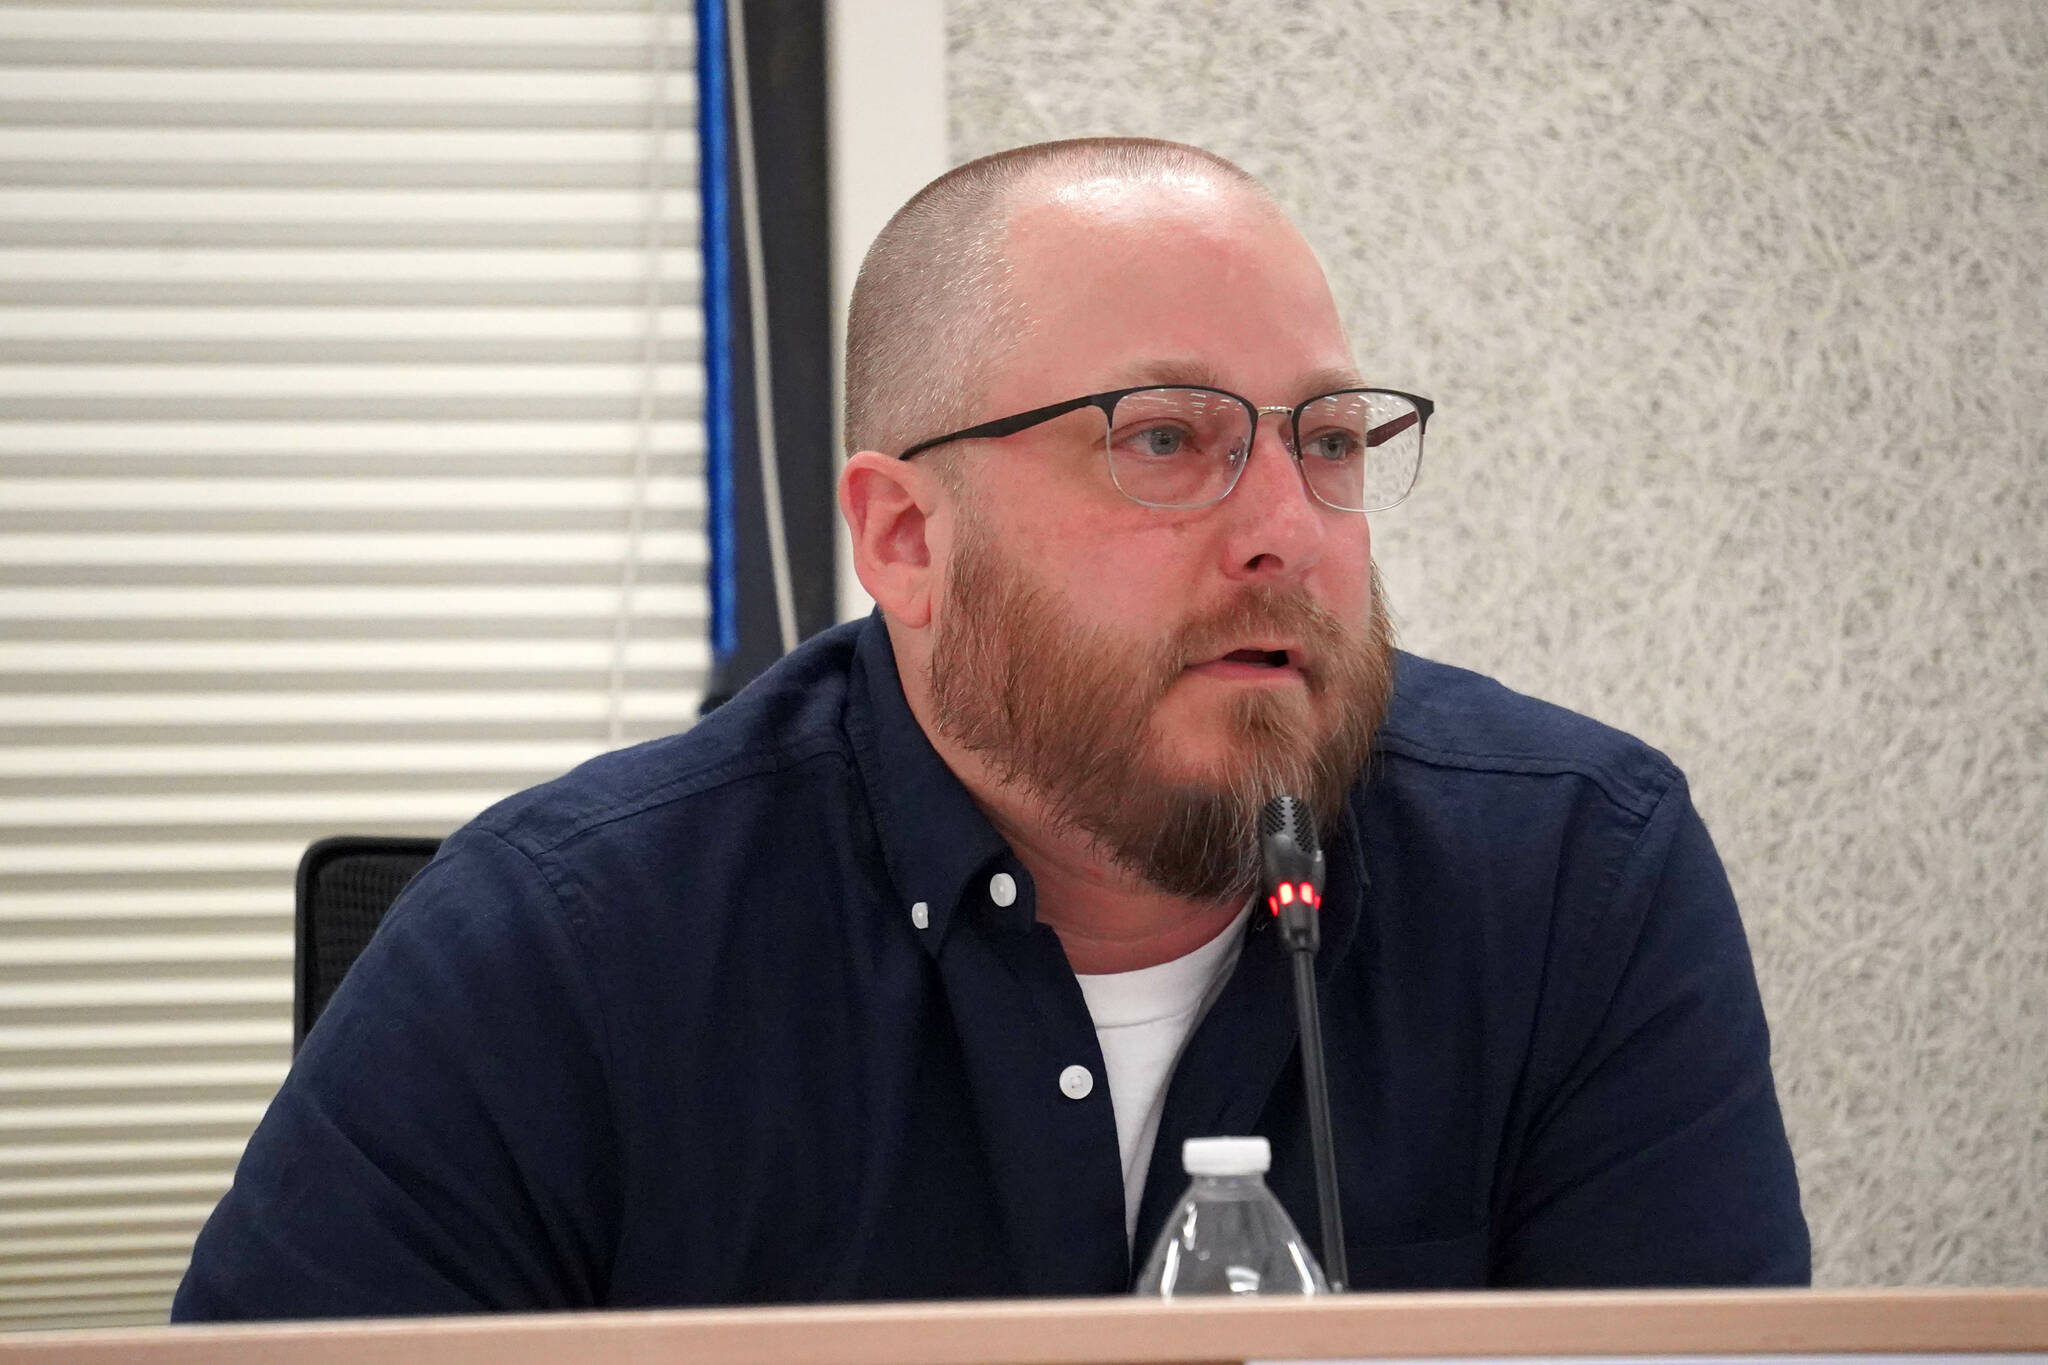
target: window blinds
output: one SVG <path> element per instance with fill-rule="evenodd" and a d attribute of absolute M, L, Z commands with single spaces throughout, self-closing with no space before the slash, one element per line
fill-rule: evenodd
<path fill-rule="evenodd" d="M 689 10 L 587 0 L 191 3 L 0 5 L 0 1329 L 161 1321 L 195 1233 L 286 1067 L 290 1038 L 292 872 L 305 844 L 330 833 L 444 833 L 490 802 L 612 745 L 687 725 L 707 678 L 693 51 Z"/>

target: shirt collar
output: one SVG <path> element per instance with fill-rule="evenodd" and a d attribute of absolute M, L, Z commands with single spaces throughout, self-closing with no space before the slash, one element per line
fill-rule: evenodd
<path fill-rule="evenodd" d="M 890 638 L 879 610 L 859 630 L 847 723 L 848 735 L 870 802 L 888 873 L 903 902 L 901 908 L 935 957 L 958 910 L 969 902 L 1026 928 L 1034 921 L 1028 874 L 931 743 L 904 696 Z M 988 883 L 999 871 L 1010 875 L 1016 893 L 1010 907 L 989 906 Z"/>

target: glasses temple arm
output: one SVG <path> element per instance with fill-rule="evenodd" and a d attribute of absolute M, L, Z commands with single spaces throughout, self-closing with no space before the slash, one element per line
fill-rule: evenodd
<path fill-rule="evenodd" d="M 1078 399 L 1068 400 L 964 429 L 917 444 L 904 451 L 898 458 L 905 460 L 937 446 L 962 439 L 994 439 L 1010 436 L 1044 422 L 1091 405 L 1102 408 L 1107 416 L 1110 409 L 1104 406 L 1104 395 L 1090 395 Z"/>
<path fill-rule="evenodd" d="M 1414 425 L 1420 420 L 1420 412 L 1411 411 L 1390 421 L 1369 429 L 1365 434 L 1364 443 L 1369 448 L 1382 444 Z"/>

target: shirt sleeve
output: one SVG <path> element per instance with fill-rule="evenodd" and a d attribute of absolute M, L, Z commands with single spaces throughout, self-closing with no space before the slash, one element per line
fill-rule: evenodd
<path fill-rule="evenodd" d="M 538 865 L 493 834 L 458 832 L 399 899 L 319 1020 L 244 1153 L 232 1185 L 203 1228 L 171 1314 L 176 1321 L 441 1314 L 470 1311 L 586 1307 L 599 1304 L 617 1219 L 618 1190 L 600 1011 L 573 917 Z"/>
<path fill-rule="evenodd" d="M 1605 893 L 1560 908 L 1552 968 L 1563 967 L 1530 1070 L 1540 1096 L 1513 1167 L 1496 1224 L 1494 1281 L 1505 1286 L 1618 1286 L 1805 1285 L 1810 1280 L 1810 1249 L 1794 1168 L 1770 1069 L 1769 1036 L 1746 939 L 1723 867 L 1682 779 L 1676 779 L 1646 819 Z"/>

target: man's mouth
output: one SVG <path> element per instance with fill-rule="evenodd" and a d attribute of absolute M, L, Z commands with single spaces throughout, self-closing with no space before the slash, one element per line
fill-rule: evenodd
<path fill-rule="evenodd" d="M 1189 666 L 1187 672 L 1219 680 L 1254 683 L 1302 680 L 1305 658 L 1301 651 L 1283 647 L 1269 648 L 1246 646 Z"/>

